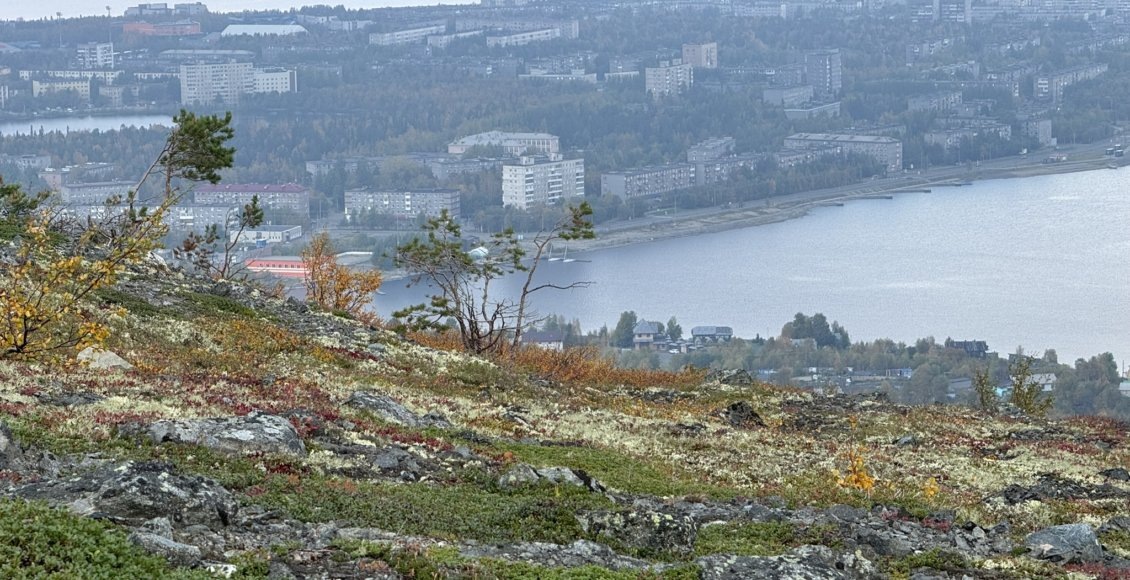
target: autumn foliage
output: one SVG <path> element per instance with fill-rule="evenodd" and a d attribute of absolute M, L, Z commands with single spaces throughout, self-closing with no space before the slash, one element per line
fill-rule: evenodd
<path fill-rule="evenodd" d="M 100 345 L 109 335 L 108 320 L 112 314 L 122 314 L 122 310 L 102 307 L 91 299 L 97 290 L 113 285 L 126 268 L 145 259 L 168 231 L 164 218 L 183 195 L 179 182 L 219 181 L 218 171 L 231 165 L 234 149 L 225 145 L 232 137 L 230 112 L 224 118 L 181 112 L 163 150 L 125 200 L 114 197 L 106 201 L 108 206 L 125 204 L 125 211 L 100 221 L 67 219 L 61 211 L 49 205 L 47 193 L 29 196 L 19 186 L 0 183 L 0 232 L 9 240 L 0 255 L 0 357 L 45 360 L 65 359 L 86 347 Z M 163 192 L 143 202 L 137 196 L 151 175 L 163 175 Z"/>
<path fill-rule="evenodd" d="M 639 369 L 629 369 L 618 367 L 613 359 L 602 355 L 598 348 L 589 346 L 573 347 L 558 351 L 532 346 L 512 347 L 508 345 L 495 352 L 489 354 L 490 358 L 545 379 L 557 382 L 596 385 L 622 385 L 641 388 L 662 386 L 687 387 L 700 384 L 704 376 L 703 371 L 691 370 L 675 372 Z M 449 331 L 444 333 L 424 332 L 412 333 L 411 338 L 418 343 L 434 348 L 456 352 L 462 351 L 463 344 L 458 332 Z"/>
<path fill-rule="evenodd" d="M 382 284 L 382 275 L 378 270 L 362 271 L 354 271 L 347 267 L 338 263 L 332 243 L 327 233 L 323 232 L 314 236 L 308 246 L 302 251 L 301 255 L 305 268 L 304 278 L 308 299 L 327 311 L 344 312 L 354 316 L 362 315 L 366 306 L 372 302 L 374 294 Z"/>

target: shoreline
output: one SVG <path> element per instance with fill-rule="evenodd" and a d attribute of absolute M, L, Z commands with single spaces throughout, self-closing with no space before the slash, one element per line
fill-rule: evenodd
<path fill-rule="evenodd" d="M 970 170 L 949 168 L 925 175 L 886 179 L 878 183 L 861 182 L 832 189 L 814 190 L 765 199 L 763 205 L 738 209 L 720 209 L 694 210 L 700 214 L 684 218 L 675 217 L 657 222 L 654 217 L 639 225 L 617 223 L 615 229 L 596 228 L 596 239 L 569 242 L 569 248 L 580 253 L 752 227 L 782 222 L 803 217 L 815 208 L 842 205 L 846 202 L 867 199 L 891 199 L 894 195 L 929 192 L 931 188 L 963 186 L 973 182 L 1064 174 L 1128 166 L 1127 159 L 1101 156 L 1055 163 L 1029 162 L 1023 164 L 1016 158 L 1007 158 Z M 1080 153 L 1094 149 L 1101 152 L 1104 147 L 1087 146 Z"/>

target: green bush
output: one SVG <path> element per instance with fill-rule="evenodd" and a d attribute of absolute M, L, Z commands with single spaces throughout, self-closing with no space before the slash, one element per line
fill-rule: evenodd
<path fill-rule="evenodd" d="M 209 578 L 205 573 L 170 569 L 163 559 L 151 556 L 129 543 L 124 532 L 108 524 L 73 515 L 65 511 L 48 507 L 41 503 L 30 503 L 19 500 L 0 500 L 0 577 L 11 580 L 29 578 L 85 579 L 152 578 Z"/>

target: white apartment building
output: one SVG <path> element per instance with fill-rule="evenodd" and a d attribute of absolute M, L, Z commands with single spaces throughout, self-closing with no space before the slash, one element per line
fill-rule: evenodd
<path fill-rule="evenodd" d="M 381 46 L 390 46 L 402 44 L 408 44 L 425 41 L 429 35 L 437 35 L 446 33 L 446 25 L 439 24 L 428 26 L 383 33 L 371 33 L 369 36 L 369 44 Z"/>
<path fill-rule="evenodd" d="M 91 93 L 91 81 L 88 79 L 84 80 L 48 80 L 44 81 L 32 80 L 32 95 L 37 98 L 43 95 L 48 94 L 60 93 L 70 91 L 76 92 L 83 101 L 89 101 Z"/>
<path fill-rule="evenodd" d="M 659 67 L 645 67 L 645 88 L 647 92 L 657 97 L 682 93 L 693 85 L 693 67 L 689 64 L 685 64 L 679 58 L 672 61 L 661 61 Z"/>
<path fill-rule="evenodd" d="M 207 104 L 218 102 L 229 104 L 237 104 L 243 94 L 274 92 L 281 93 L 297 91 L 297 80 L 295 71 L 284 69 L 254 69 L 251 62 L 232 62 L 223 63 L 211 63 L 181 64 L 180 69 L 181 102 L 185 105 Z"/>
<path fill-rule="evenodd" d="M 902 171 L 902 142 L 891 137 L 867 135 L 835 134 L 820 134 L 798 133 L 785 138 L 783 147 L 789 149 L 822 149 L 830 147 L 839 147 L 844 154 L 851 153 L 857 153 L 872 156 L 885 165 L 889 172 Z"/>
<path fill-rule="evenodd" d="M 558 154 L 549 155 L 523 156 L 513 162 L 504 163 L 502 184 L 503 200 L 504 205 L 524 210 L 534 207 L 560 203 L 574 197 L 584 196 L 584 159 L 564 159 Z"/>
<path fill-rule="evenodd" d="M 519 46 L 556 39 L 562 36 L 561 29 L 557 28 L 549 28 L 545 29 L 514 33 L 502 36 L 487 36 L 486 41 L 488 47 L 498 47 Z"/>
<path fill-rule="evenodd" d="M 311 192 L 309 188 L 296 184 L 222 184 L 202 184 L 193 189 L 194 203 L 200 205 L 225 205 L 242 207 L 252 202 L 253 197 L 258 196 L 261 207 L 267 210 L 285 210 L 303 217 L 308 217 Z"/>
<path fill-rule="evenodd" d="M 497 131 L 491 131 L 464 137 L 453 142 L 448 145 L 448 154 L 462 155 L 475 146 L 493 146 L 502 147 L 508 155 L 516 156 L 521 155 L 530 150 L 545 154 L 559 154 L 559 137 L 546 133 L 516 133 Z"/>
<path fill-rule="evenodd" d="M 76 54 L 78 66 L 83 69 L 109 69 L 114 67 L 114 52 L 112 43 L 95 43 L 85 43 L 77 45 Z"/>
<path fill-rule="evenodd" d="M 254 93 L 282 93 L 297 92 L 297 80 L 296 71 L 280 68 L 255 70 L 253 75 L 254 81 Z"/>
<path fill-rule="evenodd" d="M 219 101 L 225 104 L 238 104 L 241 95 L 251 92 L 254 88 L 253 65 L 249 62 L 228 62 L 219 63 L 181 64 L 180 69 L 181 103 L 185 105 L 207 104 Z"/>
<path fill-rule="evenodd" d="M 347 190 L 344 194 L 344 207 L 347 220 L 354 221 L 369 212 L 380 215 L 391 215 L 410 218 L 423 214 L 430 218 L 439 217 L 443 211 L 456 218 L 460 215 L 460 191 L 453 189 L 398 190 L 373 191 L 365 189 L 359 190 Z"/>

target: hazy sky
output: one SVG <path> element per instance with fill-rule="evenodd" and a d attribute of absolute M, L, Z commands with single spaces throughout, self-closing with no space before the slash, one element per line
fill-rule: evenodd
<path fill-rule="evenodd" d="M 33 1 L 11 0 L 0 0 L 0 19 L 7 20 L 22 18 L 27 19 L 54 18 L 57 13 L 62 13 L 64 18 L 91 15 L 104 16 L 108 5 L 113 16 L 121 16 L 127 7 L 143 3 L 151 3 L 158 0 L 43 0 Z M 349 8 L 367 8 L 401 6 L 475 3 L 470 0 L 271 0 L 203 0 L 205 5 L 212 11 L 225 12 L 248 10 L 287 9 L 304 5 L 344 5 Z M 170 6 L 177 2 L 187 2 L 196 0 L 164 0 Z"/>

